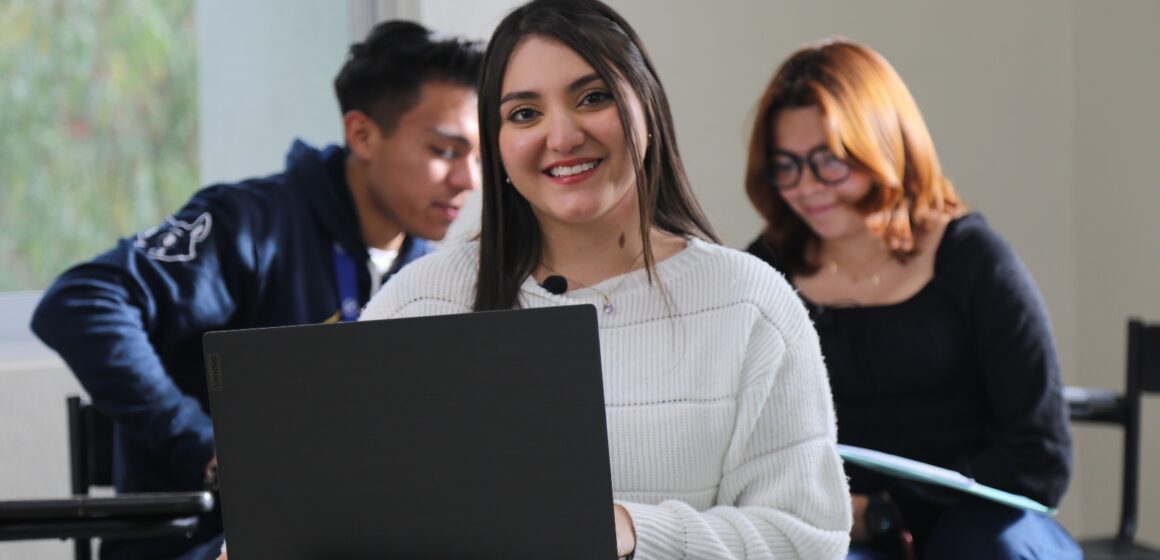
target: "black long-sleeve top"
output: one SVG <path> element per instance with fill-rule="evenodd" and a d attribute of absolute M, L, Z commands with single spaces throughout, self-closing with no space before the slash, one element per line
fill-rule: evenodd
<path fill-rule="evenodd" d="M 1045 304 L 1027 269 L 1009 246 L 977 212 L 950 221 L 938 247 L 933 278 L 914 296 L 898 304 L 867 306 L 824 306 L 803 298 L 819 333 L 835 400 L 840 442 L 879 450 L 953 469 L 986 485 L 1021 494 L 1054 507 L 1062 499 L 1071 471 L 1071 443 L 1059 366 Z M 923 484 L 903 482 L 847 464 L 852 493 L 889 492 L 919 541 L 941 513 L 962 495 Z M 747 249 L 793 279 L 768 245 L 759 238 Z"/>

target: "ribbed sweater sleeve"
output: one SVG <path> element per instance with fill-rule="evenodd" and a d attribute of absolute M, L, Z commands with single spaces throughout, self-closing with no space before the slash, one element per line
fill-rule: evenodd
<path fill-rule="evenodd" d="M 740 266 L 710 266 L 705 271 L 730 271 L 729 284 L 736 287 L 733 300 L 754 311 L 741 372 L 733 431 L 713 507 L 700 511 L 681 500 L 669 499 L 654 505 L 625 503 L 633 518 L 638 536 L 636 558 L 643 560 L 679 558 L 715 559 L 800 558 L 843 558 L 847 550 L 850 525 L 849 496 L 841 462 L 835 451 L 836 436 L 834 412 L 818 339 L 801 304 L 780 276 L 744 265 Z M 711 278 L 698 278 L 690 287 L 702 306 L 716 300 L 719 288 Z M 714 337 L 709 324 L 685 317 L 695 339 Z M 677 432 L 688 432 L 693 426 L 679 426 Z"/>

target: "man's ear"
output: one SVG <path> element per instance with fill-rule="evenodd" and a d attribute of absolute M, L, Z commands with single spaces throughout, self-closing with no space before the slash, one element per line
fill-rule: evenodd
<path fill-rule="evenodd" d="M 353 154 L 361 160 L 372 160 L 378 143 L 381 139 L 380 129 L 373 119 L 362 111 L 353 110 L 346 113 L 343 118 L 345 136 L 347 145 Z"/>

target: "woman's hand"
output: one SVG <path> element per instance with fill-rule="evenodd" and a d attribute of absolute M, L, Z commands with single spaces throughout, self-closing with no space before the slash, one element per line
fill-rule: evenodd
<path fill-rule="evenodd" d="M 636 538 L 634 526 L 631 516 L 625 508 L 618 504 L 614 504 L 614 512 L 617 548 L 617 554 L 619 558 L 624 558 L 633 553 L 636 545 Z"/>
<path fill-rule="evenodd" d="M 209 491 L 216 492 L 219 490 L 218 479 L 218 462 L 216 454 L 215 454 L 208 463 L 204 471 L 204 489 Z"/>

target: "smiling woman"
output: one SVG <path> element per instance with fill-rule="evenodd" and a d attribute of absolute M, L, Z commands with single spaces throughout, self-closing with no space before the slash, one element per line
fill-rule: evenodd
<path fill-rule="evenodd" d="M 617 554 L 640 560 L 670 558 L 838 558 L 846 552 L 850 519 L 849 497 L 836 451 L 833 412 L 817 339 L 802 308 L 781 276 L 758 260 L 719 245 L 690 190 L 677 149 L 666 95 L 637 35 L 615 11 L 595 0 L 535 0 L 516 9 L 499 24 L 489 43 L 480 93 L 480 136 L 483 165 L 483 212 L 480 239 L 424 257 L 385 286 L 366 308 L 363 320 L 505 309 L 590 304 L 603 310 L 598 319 L 611 466 Z"/>
<path fill-rule="evenodd" d="M 614 230 L 609 225 L 622 224 L 634 230 L 639 228 L 633 164 L 611 89 L 576 52 L 559 42 L 534 36 L 521 43 L 513 52 L 506 71 L 505 91 L 499 108 L 503 118 L 499 133 L 500 151 L 513 186 L 531 205 L 546 236 L 553 236 L 557 227 L 585 225 L 593 229 Z M 626 99 L 637 146 L 637 157 L 643 160 L 647 137 L 639 100 L 629 94 Z M 619 90 L 624 91 L 624 84 L 616 84 Z"/>

